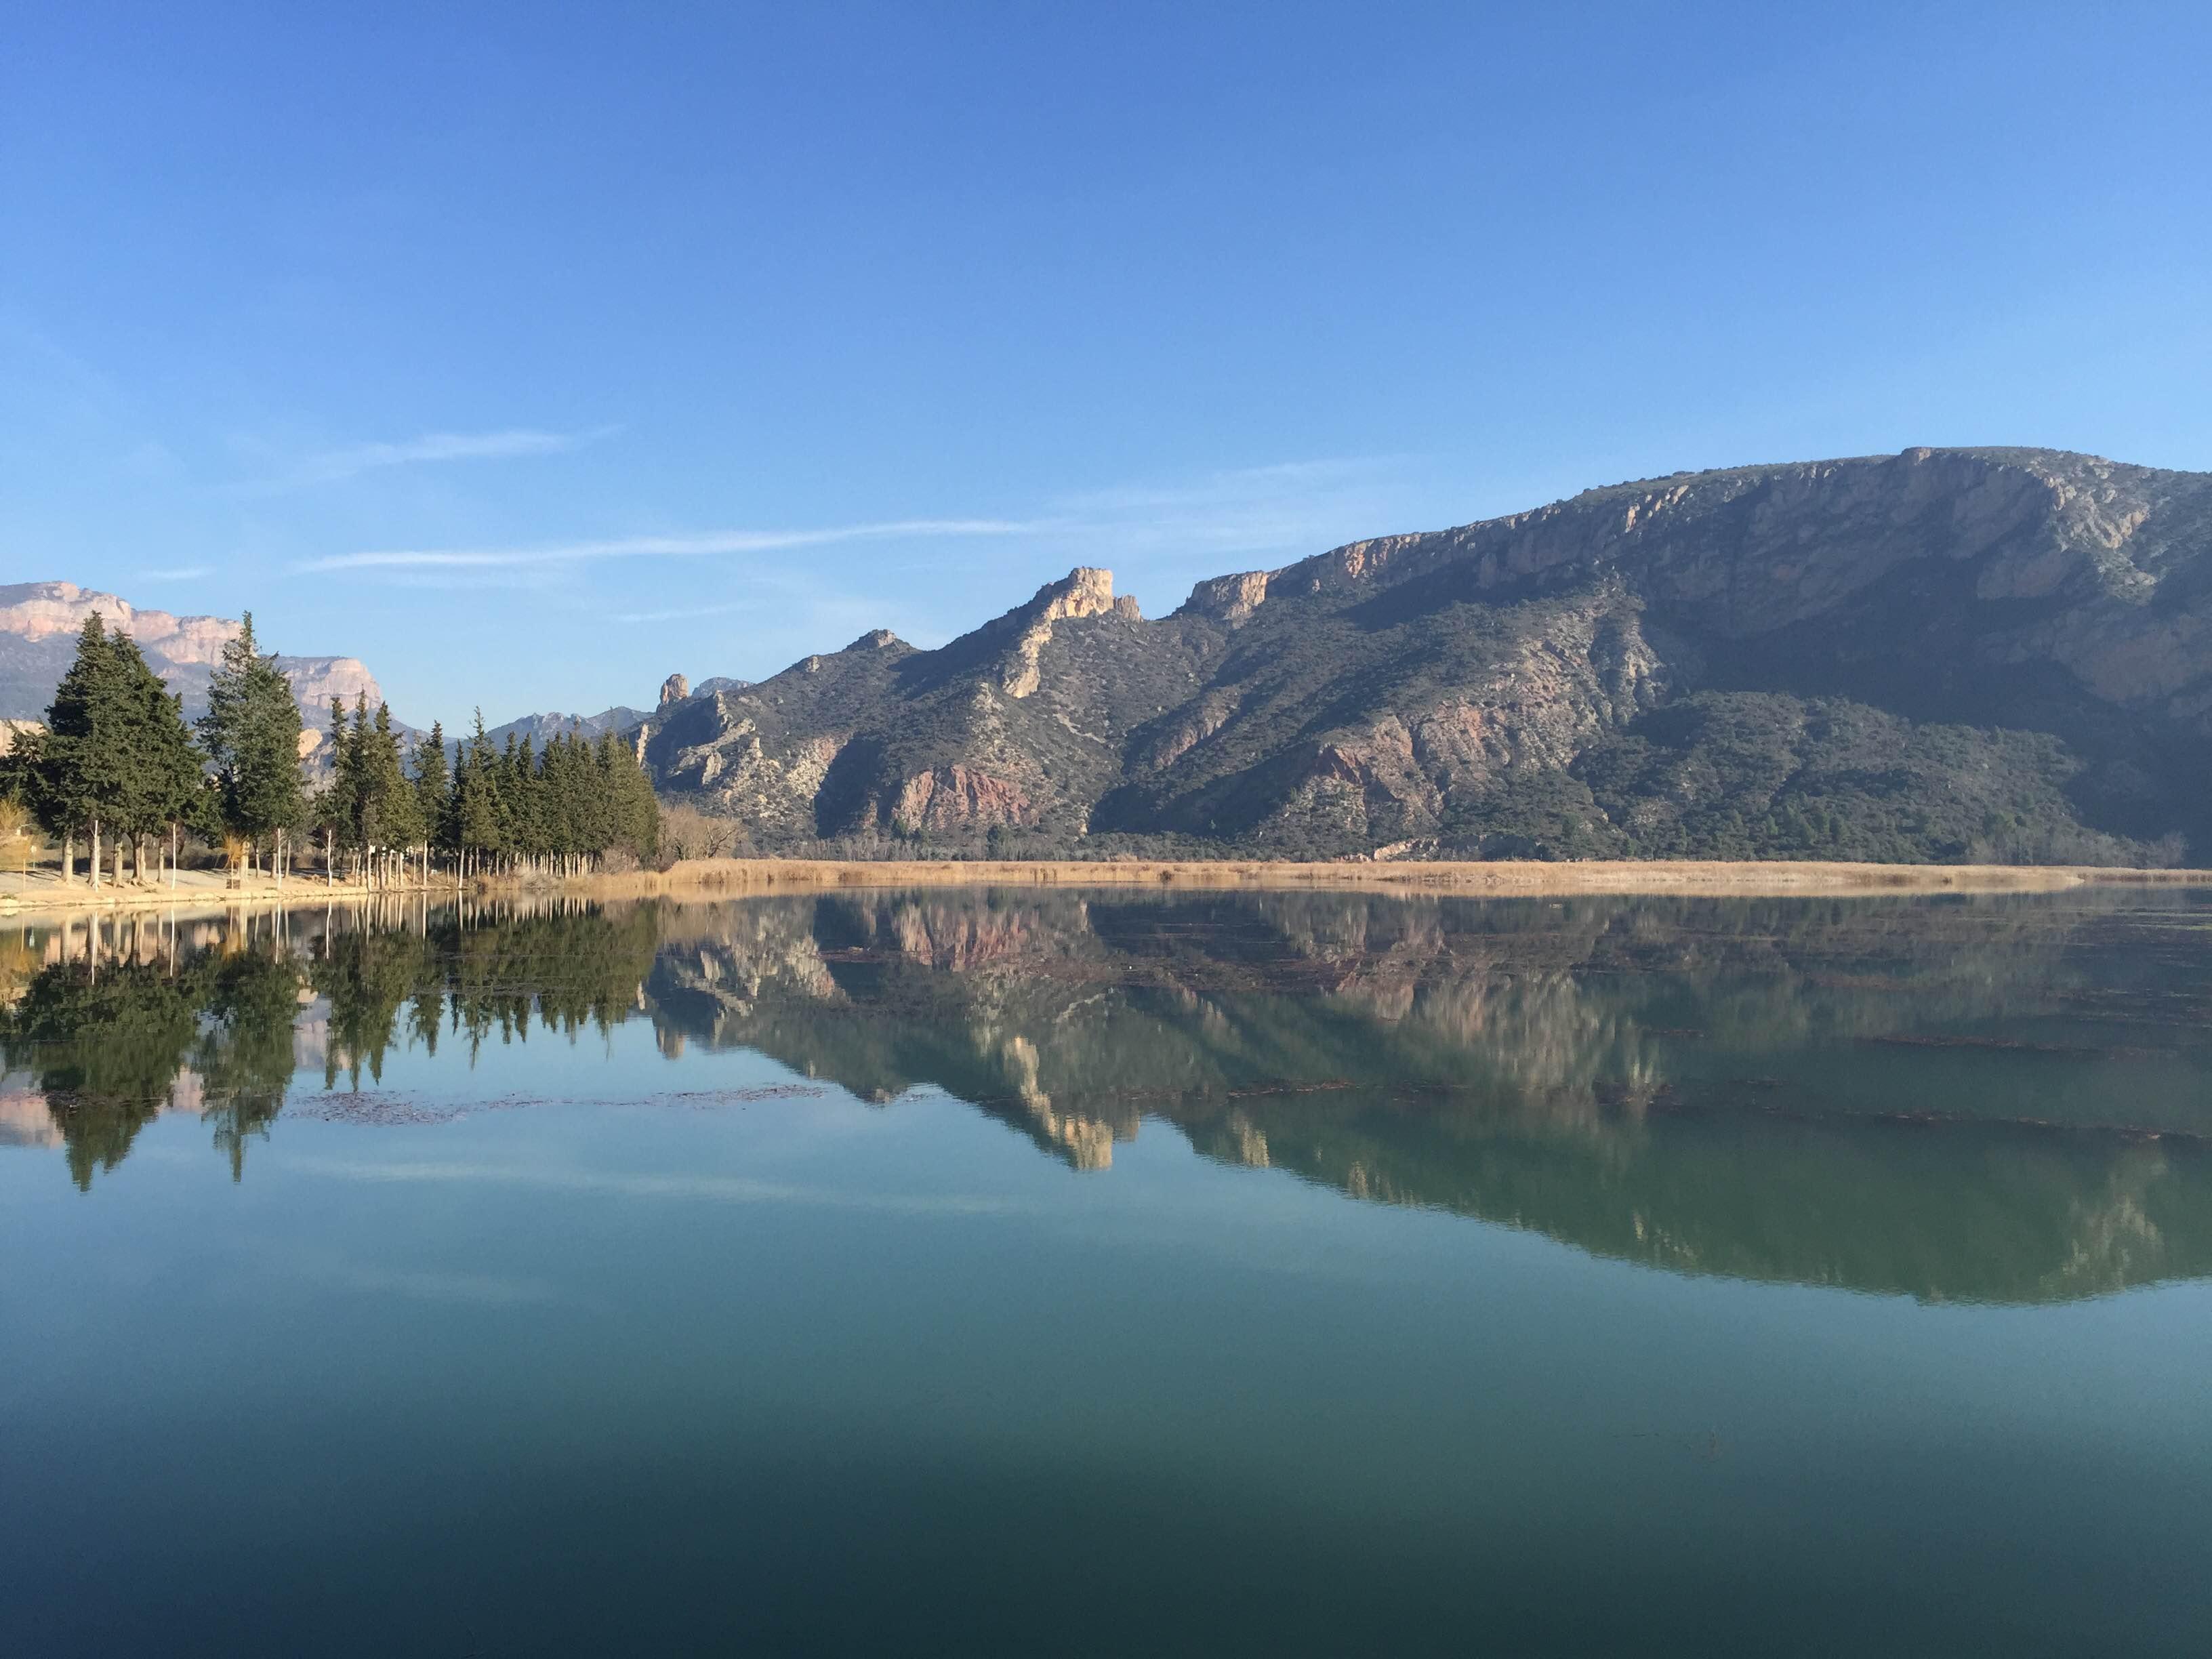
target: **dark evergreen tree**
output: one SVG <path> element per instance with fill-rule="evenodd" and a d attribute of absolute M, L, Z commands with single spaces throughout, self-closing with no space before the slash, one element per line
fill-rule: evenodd
<path fill-rule="evenodd" d="M 510 862 L 534 856 L 541 850 L 542 833 L 532 744 L 527 735 L 519 740 L 510 732 L 497 774 L 497 792 L 502 804 Z"/>
<path fill-rule="evenodd" d="M 641 860 L 650 859 L 659 852 L 659 806 L 650 781 L 635 751 L 611 733 L 603 735 L 599 746 L 602 788 L 609 806 L 609 846 L 623 846 Z"/>
<path fill-rule="evenodd" d="M 160 838 L 173 839 L 183 824 L 199 817 L 205 793 L 204 761 L 183 717 L 180 697 L 171 695 L 127 634 L 111 635 L 117 674 L 132 717 L 125 732 L 130 756 L 130 793 L 117 828 L 133 843 L 135 876 L 144 881 L 147 845 Z"/>
<path fill-rule="evenodd" d="M 380 703 L 370 734 L 377 811 L 377 843 L 380 848 L 380 878 L 388 882 L 403 872 L 405 861 L 425 844 L 428 836 L 417 792 L 403 768 L 399 738 L 392 728 L 388 704 Z"/>
<path fill-rule="evenodd" d="M 475 726 L 455 782 L 455 840 L 463 861 L 463 875 L 475 874 L 495 862 L 507 843 L 505 817 L 497 780 L 498 760 L 491 747 L 479 708 L 475 715 Z"/>
<path fill-rule="evenodd" d="M 39 776 L 34 793 L 43 823 L 64 839 L 64 878 L 73 882 L 75 837 L 82 830 L 91 838 L 92 885 L 100 885 L 102 835 L 127 817 L 136 788 L 131 775 L 132 728 L 139 719 L 114 646 L 97 611 L 88 616 L 80 634 L 76 653 L 47 711 L 47 731 L 38 748 Z"/>
<path fill-rule="evenodd" d="M 414 746 L 412 785 L 415 792 L 425 851 L 441 853 L 452 850 L 453 823 L 453 782 L 448 765 L 441 724 L 434 722 L 428 735 L 418 738 Z"/>
<path fill-rule="evenodd" d="M 258 653 L 250 611 L 244 617 L 240 634 L 226 644 L 210 687 L 210 708 L 199 723 L 202 739 L 216 772 L 224 826 L 245 842 L 250 856 L 265 842 L 273 842 L 272 854 L 279 867 L 285 859 L 285 838 L 307 816 L 305 788 L 300 769 L 301 716 L 289 683 L 271 657 Z"/>
<path fill-rule="evenodd" d="M 311 804 L 310 816 L 323 843 L 326 881 L 334 884 L 342 852 L 349 846 L 353 765 L 345 711 L 342 700 L 334 695 L 331 702 L 327 743 L 331 773 Z"/>

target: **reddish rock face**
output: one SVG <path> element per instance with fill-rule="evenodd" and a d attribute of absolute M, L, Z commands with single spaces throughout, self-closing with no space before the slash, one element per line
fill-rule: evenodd
<path fill-rule="evenodd" d="M 690 690 L 688 679 L 683 673 L 672 673 L 665 680 L 659 693 L 659 706 L 663 709 L 689 698 Z"/>
<path fill-rule="evenodd" d="M 893 823 L 904 831 L 946 832 L 1024 823 L 1035 817 L 1030 799 L 1013 783 L 957 763 L 908 778 L 896 799 L 891 814 Z"/>

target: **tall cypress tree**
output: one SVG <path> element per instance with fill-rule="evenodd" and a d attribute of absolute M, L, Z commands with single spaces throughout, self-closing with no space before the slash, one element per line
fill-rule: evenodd
<path fill-rule="evenodd" d="M 133 842 L 135 874 L 143 881 L 147 843 L 167 834 L 196 813 L 204 782 L 204 760 L 184 720 L 180 698 L 171 696 L 128 635 L 118 633 L 109 638 L 119 686 L 131 717 L 124 736 L 130 757 L 130 788 L 117 829 Z"/>
<path fill-rule="evenodd" d="M 47 734 L 40 747 L 38 796 L 53 827 L 64 836 L 64 866 L 73 863 L 74 836 L 81 830 L 88 832 L 92 845 L 92 885 L 100 885 L 101 832 L 127 815 L 133 793 L 131 726 L 136 723 L 131 690 L 100 614 L 90 613 L 81 629 L 76 653 L 47 711 Z"/>
<path fill-rule="evenodd" d="M 599 750 L 600 787 L 608 803 L 607 846 L 625 846 L 642 861 L 658 852 L 659 827 L 659 803 L 649 780 L 633 750 L 611 733 L 602 735 Z"/>
<path fill-rule="evenodd" d="M 281 861 L 283 836 L 302 820 L 307 805 L 300 768 L 301 716 L 289 684 L 271 657 L 259 653 L 249 611 L 238 635 L 226 644 L 210 689 L 210 707 L 200 723 L 201 737 L 216 770 L 224 825 L 254 848 L 272 836 Z"/>
<path fill-rule="evenodd" d="M 387 871 L 392 855 L 410 854 L 425 839 L 418 795 L 403 769 L 399 741 L 392 727 L 388 705 L 380 702 L 370 732 L 370 748 L 376 797 L 378 844 L 384 849 Z"/>
<path fill-rule="evenodd" d="M 345 799 L 350 812 L 346 833 L 349 844 L 356 854 L 359 870 L 367 874 L 367 860 L 379 844 L 383 794 L 365 691 L 358 692 L 341 758 Z"/>
<path fill-rule="evenodd" d="M 354 768 L 345 711 L 342 700 L 334 695 L 330 706 L 328 735 L 331 775 L 315 798 L 313 813 L 316 827 L 323 836 L 326 880 L 334 883 L 340 852 L 350 846 L 350 828 L 353 817 L 352 784 Z"/>
<path fill-rule="evenodd" d="M 541 836 L 532 743 L 526 734 L 519 743 L 510 732 L 498 772 L 498 793 L 503 807 L 507 853 L 516 860 L 534 856 L 540 851 Z"/>
<path fill-rule="evenodd" d="M 413 783 L 422 832 L 422 846 L 435 851 L 450 850 L 453 828 L 453 789 L 441 724 L 435 721 L 428 734 L 418 738 L 413 748 Z"/>
<path fill-rule="evenodd" d="M 483 860 L 497 858 L 505 848 L 506 829 L 497 775 L 499 762 L 491 747 L 479 708 L 455 787 L 456 842 L 471 868 L 480 868 Z"/>

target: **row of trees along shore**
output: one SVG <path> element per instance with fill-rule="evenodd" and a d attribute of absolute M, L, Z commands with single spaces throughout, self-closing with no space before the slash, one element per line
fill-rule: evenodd
<path fill-rule="evenodd" d="M 107 631 L 97 612 L 86 619 L 71 666 L 58 688 L 44 731 L 23 734 L 0 762 L 0 798 L 19 802 L 61 846 L 64 882 L 75 883 L 79 840 L 88 847 L 90 884 L 100 887 L 106 860 L 120 883 L 127 852 L 138 882 L 165 860 L 173 884 L 185 833 L 223 848 L 238 871 L 291 872 L 304 836 L 319 843 L 325 876 L 376 885 L 501 874 L 578 875 L 598 868 L 617 849 L 644 860 L 658 848 L 658 806 L 649 781 L 631 750 L 612 736 L 556 735 L 538 753 L 527 739 L 495 749 L 480 716 L 455 765 L 449 765 L 441 726 L 418 737 L 406 754 L 386 707 L 331 705 L 328 777 L 312 785 L 302 765 L 303 722 L 288 680 L 257 644 L 249 612 L 212 676 L 207 712 L 192 726 L 127 633 Z"/>

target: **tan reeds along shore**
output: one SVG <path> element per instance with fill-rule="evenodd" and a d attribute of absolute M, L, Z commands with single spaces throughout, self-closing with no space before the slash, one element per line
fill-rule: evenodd
<path fill-rule="evenodd" d="M 730 859 L 681 862 L 666 872 L 601 877 L 583 884 L 608 896 L 677 896 L 846 888 L 966 885 L 1349 890 L 1484 895 L 1572 893 L 1735 894 L 1759 896 L 1949 892 L 2052 891 L 2094 884 L 2212 883 L 2212 870 L 2146 870 L 2124 867 L 1907 865 L 1833 862 L 1619 861 L 1372 862 L 1175 861 L 862 861 Z"/>
<path fill-rule="evenodd" d="M 590 899 L 699 898 L 856 888 L 980 886 L 1181 890 L 1352 890 L 1407 894 L 1703 894 L 1770 896 L 1932 892 L 2048 892 L 2092 885 L 2212 884 L 2212 871 L 2087 866 L 1953 866 L 1767 861 L 1413 862 L 854 860 L 720 859 L 682 861 L 666 871 L 599 875 L 553 881 L 476 880 L 471 893 L 556 892 Z M 243 905 L 351 903 L 375 898 L 453 896 L 463 890 L 441 872 L 428 884 L 378 889 L 301 874 L 283 884 L 259 876 L 232 887 L 219 872 L 185 872 L 176 889 L 162 882 L 63 885 L 54 876 L 0 878 L 0 915 L 172 908 L 219 910 Z"/>

